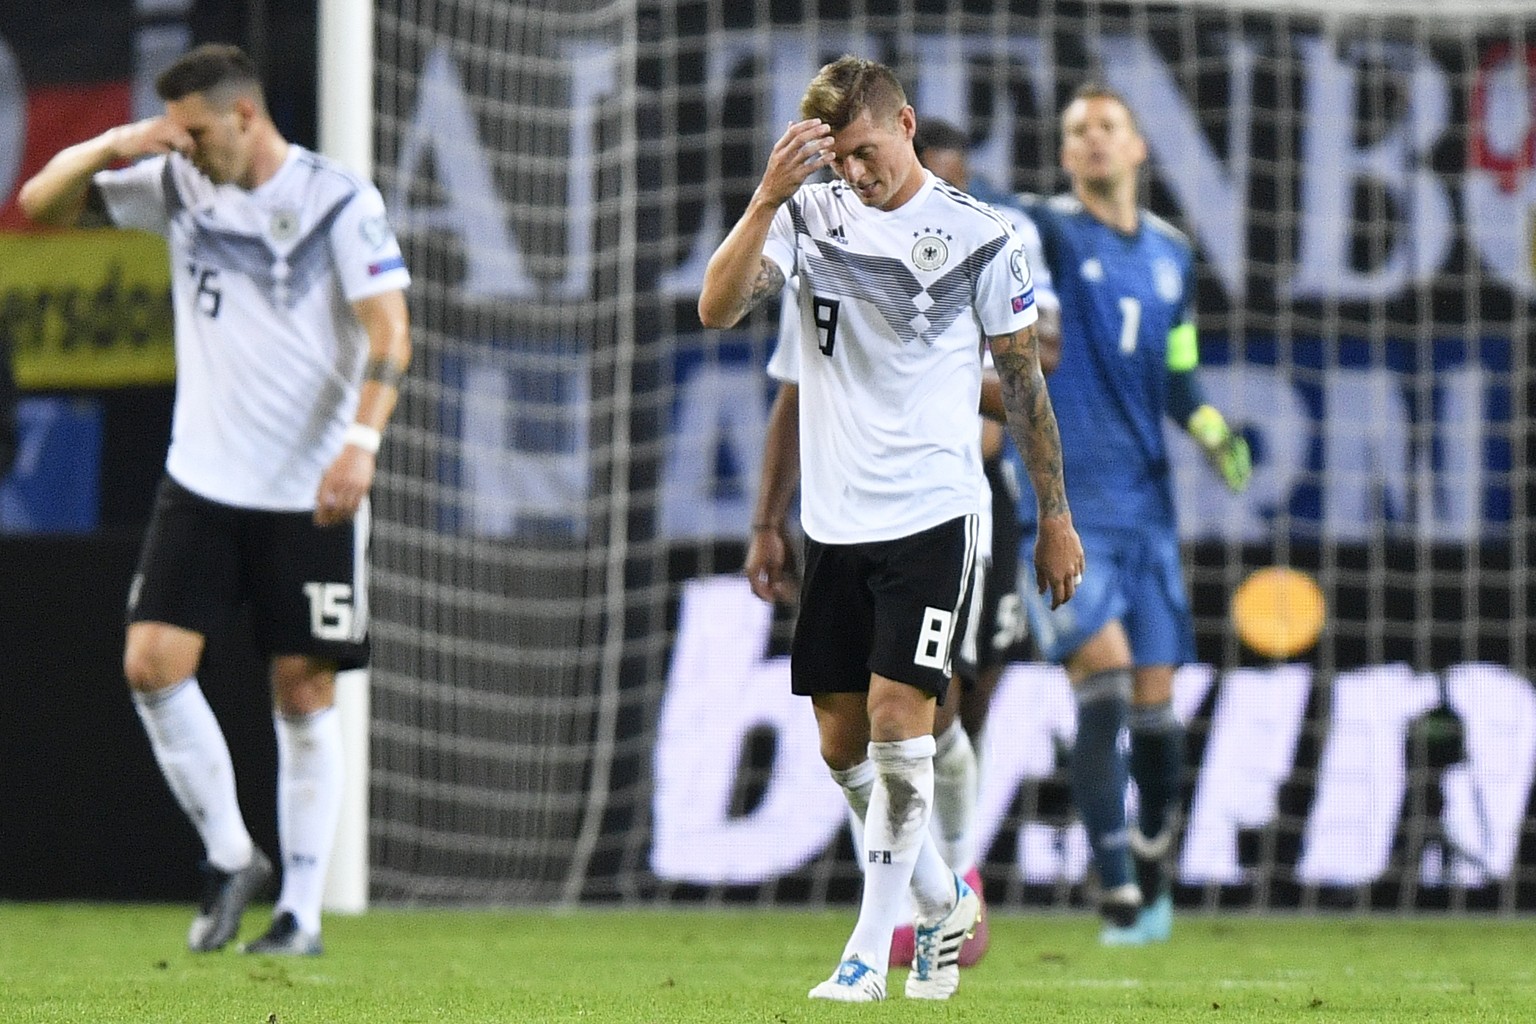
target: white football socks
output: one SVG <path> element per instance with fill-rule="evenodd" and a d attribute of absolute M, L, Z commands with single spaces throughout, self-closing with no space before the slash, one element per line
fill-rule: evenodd
<path fill-rule="evenodd" d="M 978 758 L 970 740 L 957 717 L 937 740 L 934 761 L 934 799 L 933 822 L 940 853 L 955 873 L 963 876 L 975 866 L 975 842 L 973 825 L 979 785 Z"/>
<path fill-rule="evenodd" d="M 876 775 L 874 763 L 867 759 L 847 769 L 831 769 L 831 775 L 843 791 L 848 807 L 849 829 L 855 856 L 862 868 L 864 856 L 864 835 L 866 814 Z"/>
<path fill-rule="evenodd" d="M 282 885 L 276 906 L 277 911 L 292 911 L 302 931 L 318 934 L 326 873 L 336 834 L 342 801 L 344 764 L 340 715 L 334 707 L 308 715 L 290 716 L 275 714 L 278 761 L 278 828 L 282 850 Z"/>
<path fill-rule="evenodd" d="M 924 840 L 914 867 L 911 883 L 898 913 L 898 921 L 910 920 L 917 912 L 928 918 L 946 913 L 953 905 L 954 888 L 951 878 L 953 873 L 964 873 L 948 864 L 929 829 L 930 833 Z M 875 761 L 867 759 L 847 769 L 830 771 L 833 778 L 843 791 L 849 807 L 849 826 L 855 858 L 862 872 L 866 867 L 865 846 L 866 815 L 876 776 Z"/>
<path fill-rule="evenodd" d="M 195 677 L 153 694 L 133 692 L 134 706 L 144 725 L 153 753 L 171 792 L 200 835 L 210 864 L 226 872 L 242 869 L 250 863 L 254 845 L 239 808 L 233 764 L 223 732 Z"/>
<path fill-rule="evenodd" d="M 953 898 L 952 878 L 929 834 L 933 787 L 933 737 L 923 736 L 901 741 L 870 743 L 869 749 L 875 772 L 865 818 L 863 863 L 864 886 L 859 919 L 843 953 L 844 961 L 855 955 L 880 972 L 888 971 L 891 935 L 906 912 L 906 895 L 909 889 L 919 914 L 929 918 L 941 912 Z"/>

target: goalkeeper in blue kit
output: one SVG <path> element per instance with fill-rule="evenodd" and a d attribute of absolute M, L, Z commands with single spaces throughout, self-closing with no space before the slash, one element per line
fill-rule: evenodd
<path fill-rule="evenodd" d="M 1192 246 L 1182 234 L 1137 205 L 1137 175 L 1148 148 L 1124 99 L 1100 85 L 1080 88 L 1062 114 L 1061 161 L 1072 191 L 1050 198 L 1020 197 L 1020 205 L 1036 224 L 1061 306 L 1061 361 L 1047 383 L 1060 425 L 1067 490 L 1087 556 L 1086 576 L 1071 604 L 1052 610 L 1028 587 L 1022 595 L 1041 654 L 1065 667 L 1076 698 L 1078 727 L 1070 771 L 1072 799 L 1086 827 L 1101 888 L 1102 940 L 1106 945 L 1136 945 L 1168 939 L 1172 924 L 1170 868 L 1179 813 L 1184 737 L 1171 703 L 1174 669 L 1194 656 L 1192 620 L 1184 581 L 1162 418 L 1167 414 L 1191 435 L 1231 490 L 1245 490 L 1252 470 L 1247 443 L 1204 398 L 1197 376 L 1198 348 L 1192 310 L 1194 279 Z M 1126 820 L 1127 777 L 1138 783 L 1138 820 Z M 1131 739 L 1128 756 L 1118 739 L 1128 725 Z M 1028 565 L 1033 545 L 1026 541 L 1020 562 Z M 1024 499 L 1018 507 L 1026 517 L 1034 503 Z"/>

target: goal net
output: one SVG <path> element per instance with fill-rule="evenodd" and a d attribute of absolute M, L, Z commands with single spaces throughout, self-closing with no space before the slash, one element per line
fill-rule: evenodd
<path fill-rule="evenodd" d="M 1536 697 L 1531 688 L 1530 304 L 1536 273 L 1536 17 L 1501 4 L 1339 2 L 1138 4 L 908 0 L 854 4 L 413 0 L 377 5 L 376 173 L 409 256 L 417 352 L 376 487 L 371 858 L 373 898 L 394 903 L 840 902 L 858 891 L 839 794 L 820 765 L 810 709 L 787 694 L 789 614 L 754 601 L 738 576 L 772 391 L 764 369 L 778 323 L 770 307 L 728 332 L 701 331 L 694 308 L 705 262 L 751 195 L 767 153 L 818 65 L 846 51 L 878 56 L 897 68 L 919 113 L 956 122 L 971 136 L 973 172 L 1006 190 L 1059 191 L 1055 114 L 1078 82 L 1099 77 L 1127 97 L 1151 145 L 1146 201 L 1196 243 L 1205 388 L 1252 442 L 1257 471 L 1247 494 L 1225 494 L 1181 438 L 1172 443 L 1200 660 L 1179 672 L 1175 704 L 1191 726 L 1177 900 L 1201 907 L 1536 908 L 1529 803 L 1536 748 Z M 1086 848 L 1064 787 L 1074 711 L 1059 671 L 1026 663 L 1008 669 L 987 732 L 979 826 L 993 905 L 1077 907 L 1084 899 Z M 1320 581 L 1330 612 L 1318 646 L 1283 664 L 1243 649 L 1229 625 L 1227 597 L 1253 568 L 1301 567 Z"/>

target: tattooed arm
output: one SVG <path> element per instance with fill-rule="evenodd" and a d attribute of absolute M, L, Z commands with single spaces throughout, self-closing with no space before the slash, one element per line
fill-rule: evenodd
<path fill-rule="evenodd" d="M 739 293 L 734 287 L 722 294 L 711 291 L 708 271 L 699 304 L 700 320 L 706 328 L 727 328 L 735 325 L 753 308 L 769 296 L 780 294 L 785 284 L 784 273 L 774 261 L 761 254 L 759 246 L 757 271 L 745 293 Z M 710 269 L 716 265 L 712 259 Z"/>
<path fill-rule="evenodd" d="M 762 178 L 745 211 L 713 255 L 707 266 L 698 306 L 701 323 L 710 328 L 731 328 L 764 297 L 778 294 L 784 283 L 784 274 L 777 264 L 763 256 L 763 248 L 776 212 L 813 173 L 832 162 L 831 129 L 817 118 L 791 124 L 775 145 Z"/>
<path fill-rule="evenodd" d="M 1068 512 L 1062 468 L 1061 445 L 1056 421 L 1040 365 L 1038 335 L 1034 325 L 1010 334 L 990 337 L 989 341 L 998 375 L 1009 428 L 1024 457 L 1034 488 L 1042 517 Z"/>
<path fill-rule="evenodd" d="M 988 338 L 1001 387 L 1009 428 L 1023 456 L 1035 493 L 1040 516 L 1035 553 L 1038 592 L 1051 591 L 1053 608 L 1069 600 L 1081 578 L 1084 566 L 1083 550 L 1072 523 L 1065 489 L 1060 436 L 1040 364 L 1038 335 L 1034 325 L 1012 333 Z"/>
<path fill-rule="evenodd" d="M 1039 306 L 1039 318 L 1034 326 L 1038 343 L 1038 361 L 1044 376 L 1050 376 L 1059 364 L 1061 356 L 1060 308 Z M 1008 419 L 1000 382 L 996 370 L 984 370 L 979 411 L 988 421 L 1007 425 Z"/>

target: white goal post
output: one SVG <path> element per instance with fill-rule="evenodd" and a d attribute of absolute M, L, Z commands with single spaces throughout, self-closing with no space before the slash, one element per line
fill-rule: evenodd
<path fill-rule="evenodd" d="M 373 177 L 373 126 L 374 24 L 372 0 L 320 0 L 318 15 L 318 98 L 319 150 L 366 178 Z M 324 893 L 325 910 L 341 913 L 362 913 L 368 906 L 369 677 L 366 669 L 340 673 L 337 682 L 337 705 L 342 722 L 345 786 L 340 820 Z"/>

